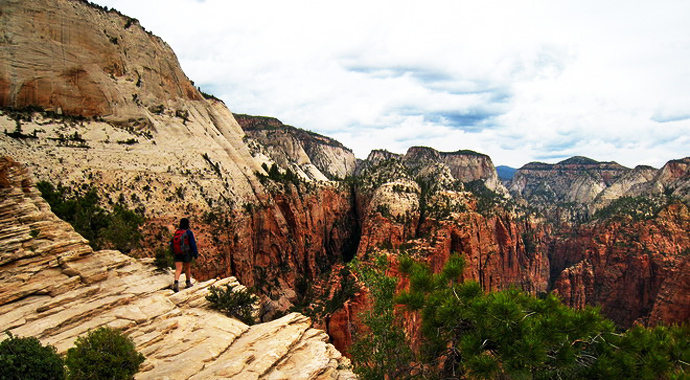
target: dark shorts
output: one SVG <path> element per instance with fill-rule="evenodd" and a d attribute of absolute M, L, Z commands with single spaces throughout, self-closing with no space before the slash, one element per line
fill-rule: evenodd
<path fill-rule="evenodd" d="M 192 255 L 190 254 L 174 254 L 174 261 L 177 262 L 190 263 L 192 260 Z"/>

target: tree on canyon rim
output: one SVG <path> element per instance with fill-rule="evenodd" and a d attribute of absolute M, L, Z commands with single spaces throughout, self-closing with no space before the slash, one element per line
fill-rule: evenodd
<path fill-rule="evenodd" d="M 608 379 L 612 378 L 675 379 L 686 378 L 690 361 L 690 325 L 648 328 L 637 326 L 625 332 L 617 332 L 613 322 L 606 319 L 594 308 L 575 310 L 564 306 L 553 294 L 538 299 L 514 289 L 485 294 L 477 282 L 460 280 L 465 264 L 462 257 L 454 255 L 439 274 L 433 274 L 429 267 L 406 256 L 399 257 L 399 270 L 409 281 L 409 289 L 393 297 L 397 280 L 384 275 L 385 266 L 372 267 L 363 275 L 375 308 L 364 315 L 363 322 L 369 330 L 356 336 L 352 354 L 356 369 L 364 379 L 385 379 L 397 372 L 420 378 L 517 379 Z M 398 347 L 393 351 L 390 346 L 410 346 L 398 321 L 393 317 L 387 330 L 382 324 L 384 315 L 395 315 L 394 305 L 402 305 L 406 311 L 421 314 L 421 347 L 402 359 L 399 353 L 405 351 Z M 359 350 L 360 345 L 368 349 Z"/>

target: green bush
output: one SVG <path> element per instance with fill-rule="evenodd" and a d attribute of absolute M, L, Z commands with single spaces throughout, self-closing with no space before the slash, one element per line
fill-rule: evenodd
<path fill-rule="evenodd" d="M 502 197 L 491 189 L 487 188 L 483 180 L 475 180 L 464 184 L 465 188 L 475 196 L 477 200 L 477 212 L 483 215 L 491 214 L 494 209 L 502 203 Z"/>
<path fill-rule="evenodd" d="M 90 332 L 86 335 L 78 338 L 74 347 L 68 350 L 65 361 L 68 368 L 70 380 L 128 380 L 133 379 L 134 374 L 138 372 L 140 366 L 146 358 L 136 350 L 134 344 L 130 338 L 124 335 L 118 330 L 107 327 L 102 327 Z"/>
<path fill-rule="evenodd" d="M 292 183 L 297 186 L 299 183 L 299 176 L 293 172 L 288 168 L 286 168 L 285 173 L 281 173 L 277 165 L 274 162 L 270 168 L 264 162 L 261 167 L 269 174 L 267 175 L 257 172 L 255 173 L 259 178 L 262 182 L 268 179 L 281 183 L 285 184 Z"/>
<path fill-rule="evenodd" d="M 363 380 L 394 379 L 412 379 L 414 357 L 403 327 L 403 316 L 395 311 L 395 303 L 394 298 L 397 287 L 397 278 L 385 275 L 389 265 L 385 256 L 379 256 L 371 263 L 363 263 L 356 260 L 351 264 L 359 279 L 369 290 L 369 296 L 372 301 L 371 308 L 359 314 L 362 325 L 354 327 L 353 336 L 354 340 L 350 352 L 354 365 L 354 371 Z"/>
<path fill-rule="evenodd" d="M 596 352 L 598 359 L 583 375 L 589 379 L 636 379 L 645 380 L 668 379 L 687 379 L 690 368 L 690 326 L 687 322 L 681 325 L 649 327 L 634 326 L 622 334 L 614 334 L 606 337 L 606 341 L 596 346 Z"/>
<path fill-rule="evenodd" d="M 252 314 L 254 304 L 259 299 L 254 295 L 245 291 L 233 291 L 233 285 L 226 284 L 224 289 L 213 286 L 209 287 L 209 293 L 205 298 L 210 302 L 211 308 L 222 312 L 231 317 L 236 318 L 245 323 L 251 325 L 256 323 Z"/>
<path fill-rule="evenodd" d="M 66 373 L 62 357 L 57 353 L 55 347 L 49 345 L 44 347 L 37 338 L 31 337 L 27 337 L 23 338 L 14 336 L 7 331 L 8 338 L 0 343 L 0 380 L 20 380 L 24 379 L 41 380 L 62 380 L 66 378 Z"/>

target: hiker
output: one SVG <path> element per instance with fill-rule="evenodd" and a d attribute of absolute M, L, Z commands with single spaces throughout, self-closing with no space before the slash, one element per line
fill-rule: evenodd
<path fill-rule="evenodd" d="M 198 252 L 194 236 L 187 218 L 182 218 L 170 244 L 174 255 L 175 269 L 176 267 L 173 288 L 175 292 L 179 292 L 179 279 L 182 272 L 184 271 L 186 278 L 186 288 L 192 287 L 190 264 L 193 258 L 198 258 Z"/>

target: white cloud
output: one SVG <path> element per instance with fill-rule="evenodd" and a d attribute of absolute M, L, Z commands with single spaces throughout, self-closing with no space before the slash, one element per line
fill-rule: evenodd
<path fill-rule="evenodd" d="M 682 0 L 642 1 L 512 1 L 508 0 L 466 1 L 353 1 L 337 3 L 318 1 L 274 1 L 230 2 L 219 0 L 95 0 L 140 20 L 143 26 L 169 43 L 177 54 L 186 73 L 202 89 L 224 99 L 233 112 L 274 116 L 286 123 L 334 137 L 355 151 L 357 156 L 364 159 L 371 149 L 382 148 L 403 154 L 411 145 L 423 145 L 446 151 L 472 149 L 490 155 L 495 163 L 519 166 L 534 160 L 553 162 L 578 154 L 601 160 L 614 160 L 627 166 L 649 164 L 659 167 L 669 160 L 688 156 L 687 141 L 690 134 L 690 35 L 686 29 L 690 3 Z"/>

